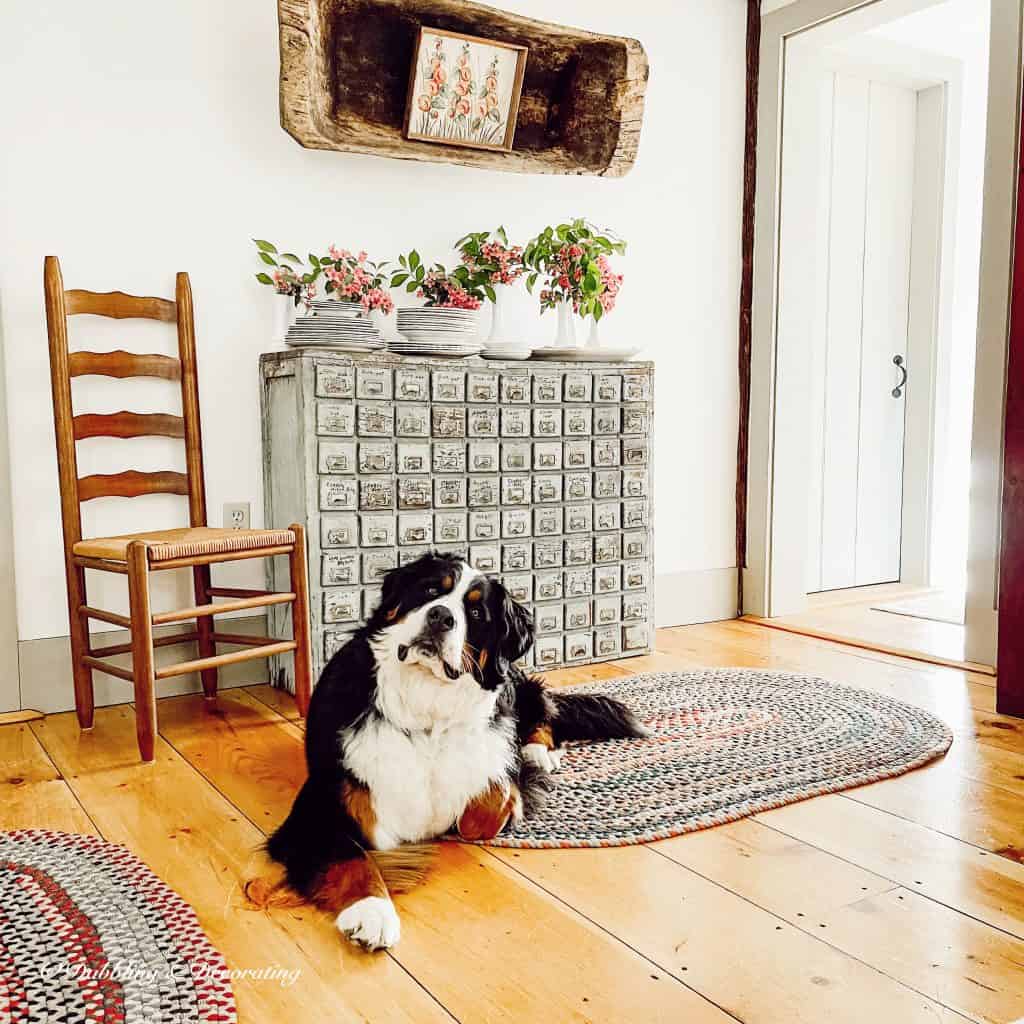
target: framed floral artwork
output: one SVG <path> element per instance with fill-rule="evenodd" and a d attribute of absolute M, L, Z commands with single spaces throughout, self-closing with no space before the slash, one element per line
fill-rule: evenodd
<path fill-rule="evenodd" d="M 421 26 L 411 67 L 404 135 L 411 140 L 509 152 L 512 147 L 527 55 L 527 47 Z"/>

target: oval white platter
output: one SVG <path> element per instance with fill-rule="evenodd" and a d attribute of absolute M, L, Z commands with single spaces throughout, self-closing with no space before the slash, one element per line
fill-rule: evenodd
<path fill-rule="evenodd" d="M 640 351 L 640 347 L 620 347 L 616 348 L 606 347 L 597 348 L 575 347 L 542 347 L 534 349 L 531 358 L 542 360 L 575 361 L 586 362 L 606 362 L 625 361 L 630 359 Z"/>

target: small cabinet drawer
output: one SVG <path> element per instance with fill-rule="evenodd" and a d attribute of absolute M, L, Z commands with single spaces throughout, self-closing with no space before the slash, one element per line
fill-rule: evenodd
<path fill-rule="evenodd" d="M 636 593 L 632 594 L 625 594 L 622 598 L 622 620 L 628 622 L 641 621 L 647 618 L 649 609 L 649 601 L 645 593 Z"/>
<path fill-rule="evenodd" d="M 600 407 L 595 411 L 594 422 L 594 433 L 598 435 L 619 435 L 621 428 L 620 408 L 613 406 L 608 407 Z"/>
<path fill-rule="evenodd" d="M 530 477 L 526 475 L 501 476 L 501 501 L 503 505 L 524 506 L 530 503 Z"/>
<path fill-rule="evenodd" d="M 566 662 L 582 661 L 593 656 L 593 633 L 589 632 L 565 633 L 565 658 Z"/>
<path fill-rule="evenodd" d="M 349 403 L 319 400 L 316 406 L 316 431 L 319 435 L 336 436 L 353 436 L 355 432 L 355 407 Z"/>
<path fill-rule="evenodd" d="M 562 410 L 558 409 L 537 408 L 533 410 L 533 433 L 536 438 L 550 438 L 559 437 L 562 432 Z"/>
<path fill-rule="evenodd" d="M 395 508 L 395 482 L 393 478 L 367 479 L 359 479 L 359 510 L 372 511 Z"/>
<path fill-rule="evenodd" d="M 589 565 L 593 560 L 593 539 L 587 535 L 586 537 L 573 537 L 565 539 L 564 556 L 564 565 L 571 566 Z"/>
<path fill-rule="evenodd" d="M 365 587 L 362 592 L 362 600 L 363 618 L 368 619 L 377 609 L 380 603 L 382 592 L 381 587 L 377 586 Z"/>
<path fill-rule="evenodd" d="M 563 464 L 566 469 L 582 469 L 591 467 L 591 442 L 587 440 L 568 440 L 563 443 Z"/>
<path fill-rule="evenodd" d="M 622 483 L 621 470 L 601 470 L 594 473 L 594 479 L 595 497 L 600 499 L 617 498 L 621 497 Z"/>
<path fill-rule="evenodd" d="M 411 404 L 409 405 L 398 405 L 396 412 L 396 436 L 403 437 L 426 438 L 430 436 L 430 406 Z"/>
<path fill-rule="evenodd" d="M 395 427 L 395 415 L 394 404 L 387 402 L 361 403 L 357 405 L 357 432 L 360 437 L 389 437 L 394 435 Z"/>
<path fill-rule="evenodd" d="M 326 514 L 321 517 L 321 547 L 325 548 L 338 547 L 355 547 L 358 539 L 357 526 L 357 518 L 355 514 L 332 515 Z"/>
<path fill-rule="evenodd" d="M 627 467 L 647 464 L 649 457 L 649 447 L 646 439 L 627 438 L 622 441 L 622 464 Z"/>
<path fill-rule="evenodd" d="M 467 450 L 465 442 L 434 442 L 432 449 L 432 468 L 434 473 L 465 473 L 467 468 Z"/>
<path fill-rule="evenodd" d="M 520 603 L 527 603 L 533 600 L 533 576 L 528 573 L 514 573 L 503 576 L 503 583 L 510 597 Z"/>
<path fill-rule="evenodd" d="M 593 465 L 598 468 L 614 467 L 620 465 L 620 444 L 619 440 L 603 439 L 593 440 Z"/>
<path fill-rule="evenodd" d="M 501 517 L 501 538 L 514 540 L 529 537 L 531 533 L 531 518 L 529 509 L 511 509 L 502 512 Z"/>
<path fill-rule="evenodd" d="M 531 544 L 527 542 L 515 542 L 502 544 L 502 561 L 501 570 L 507 572 L 512 571 L 517 572 L 530 569 L 531 563 Z"/>
<path fill-rule="evenodd" d="M 356 398 L 361 399 L 393 399 L 393 383 L 392 372 L 389 367 L 357 367 L 356 380 Z"/>
<path fill-rule="evenodd" d="M 436 477 L 434 481 L 434 501 L 437 508 L 465 508 L 467 503 L 467 482 L 465 477 Z"/>
<path fill-rule="evenodd" d="M 560 602 L 551 604 L 539 603 L 535 610 L 535 617 L 536 631 L 540 634 L 563 632 L 564 626 L 564 607 Z"/>
<path fill-rule="evenodd" d="M 557 505 L 548 507 L 541 507 L 533 509 L 534 525 L 534 536 L 543 537 L 560 535 L 563 531 L 563 509 Z"/>
<path fill-rule="evenodd" d="M 623 649 L 627 651 L 646 649 L 649 645 L 649 627 L 645 624 L 625 625 L 622 630 L 623 640 Z"/>
<path fill-rule="evenodd" d="M 558 502 L 562 500 L 562 476 L 558 474 L 546 474 L 533 476 L 533 501 L 539 503 L 547 503 Z"/>
<path fill-rule="evenodd" d="M 493 506 L 498 505 L 499 487 L 497 477 L 473 477 L 469 479 L 468 488 L 467 503 L 470 508 Z"/>
<path fill-rule="evenodd" d="M 562 445 L 560 441 L 552 442 L 536 442 L 533 446 L 533 470 L 545 471 L 560 470 L 562 466 Z"/>
<path fill-rule="evenodd" d="M 621 632 L 618 626 L 594 630 L 594 652 L 597 657 L 608 657 L 617 655 L 621 653 Z"/>
<path fill-rule="evenodd" d="M 572 598 L 592 595 L 592 571 L 588 568 L 568 569 L 564 571 L 564 587 L 566 597 Z"/>
<path fill-rule="evenodd" d="M 470 472 L 496 472 L 499 467 L 499 447 L 497 442 L 489 441 L 470 441 L 468 448 L 468 460 Z"/>
<path fill-rule="evenodd" d="M 397 556 L 394 550 L 377 549 L 363 552 L 362 559 L 362 583 L 379 584 L 387 573 L 397 567 Z"/>
<path fill-rule="evenodd" d="M 649 555 L 649 534 L 645 531 L 631 531 L 623 534 L 623 557 L 630 559 L 646 559 Z"/>
<path fill-rule="evenodd" d="M 595 528 L 600 531 L 617 530 L 621 528 L 621 504 L 617 502 L 599 502 L 594 505 L 595 514 L 594 518 Z"/>
<path fill-rule="evenodd" d="M 499 433 L 499 413 L 497 407 L 484 407 L 482 408 L 469 408 L 467 415 L 467 433 L 469 437 L 497 437 Z"/>
<path fill-rule="evenodd" d="M 635 590 L 646 590 L 650 582 L 650 567 L 648 562 L 644 561 L 628 562 L 623 565 L 623 589 L 628 591 Z"/>
<path fill-rule="evenodd" d="M 593 602 L 594 625 L 599 626 L 605 626 L 617 623 L 620 619 L 621 609 L 621 603 L 618 596 L 596 597 Z"/>
<path fill-rule="evenodd" d="M 429 513 L 399 513 L 397 526 L 398 545 L 429 544 L 433 542 L 433 519 Z"/>
<path fill-rule="evenodd" d="M 496 544 L 472 544 L 470 548 L 470 561 L 477 570 L 487 573 L 499 572 L 500 566 L 500 546 Z"/>
<path fill-rule="evenodd" d="M 648 412 L 646 406 L 629 406 L 622 409 L 622 434 L 646 434 L 648 430 Z"/>
<path fill-rule="evenodd" d="M 539 668 L 550 668 L 562 663 L 563 659 L 563 637 L 558 635 L 538 637 L 535 644 L 534 655 L 535 664 Z"/>
<path fill-rule="evenodd" d="M 467 374 L 467 398 L 469 402 L 478 403 L 497 403 L 499 391 L 497 374 L 484 371 L 474 371 Z"/>
<path fill-rule="evenodd" d="M 650 379 L 648 374 L 627 374 L 623 375 L 622 401 L 627 402 L 647 402 L 650 397 Z"/>
<path fill-rule="evenodd" d="M 430 452 L 429 445 L 425 443 L 407 443 L 399 442 L 397 446 L 397 469 L 399 474 L 427 473 L 430 469 Z"/>
<path fill-rule="evenodd" d="M 432 507 L 431 488 L 430 478 L 409 478 L 399 478 L 397 485 L 398 497 L 397 505 L 400 510 L 428 510 Z"/>
<path fill-rule="evenodd" d="M 564 376 L 563 393 L 565 402 L 591 402 L 593 394 L 593 375 L 586 372 L 567 372 Z"/>
<path fill-rule="evenodd" d="M 354 551 L 330 551 L 323 554 L 321 558 L 321 581 L 324 586 L 339 585 L 354 585 L 359 583 L 359 577 L 360 555 Z"/>
<path fill-rule="evenodd" d="M 594 401 L 601 403 L 619 403 L 622 399 L 622 376 L 615 374 L 598 374 L 595 379 L 594 390 Z"/>
<path fill-rule="evenodd" d="M 532 397 L 535 404 L 559 404 L 562 399 L 562 377 L 560 373 L 543 371 L 533 373 Z"/>
<path fill-rule="evenodd" d="M 594 589 L 596 594 L 609 594 L 621 590 L 621 566 L 617 565 L 598 565 L 594 570 Z M 600 561 L 597 557 L 599 542 L 595 547 L 595 561 Z"/>
<path fill-rule="evenodd" d="M 320 364 L 315 367 L 315 393 L 317 397 L 343 399 L 351 399 L 354 395 L 354 372 L 352 366 L 335 366 Z"/>
<path fill-rule="evenodd" d="M 467 541 L 467 515 L 463 512 L 439 512 L 434 514 L 434 532 L 435 540 L 439 543 L 462 543 Z"/>
<path fill-rule="evenodd" d="M 394 370 L 394 397 L 401 401 L 413 401 L 426 402 L 429 398 L 429 370 L 425 367 L 401 367 Z"/>
<path fill-rule="evenodd" d="M 619 561 L 621 557 L 621 535 L 617 533 L 609 533 L 605 534 L 598 534 L 594 539 L 594 563 L 599 564 L 606 564 Z"/>
<path fill-rule="evenodd" d="M 559 600 L 564 596 L 562 571 L 540 571 L 535 574 L 535 597 L 536 601 L 549 600 Z M 534 544 L 534 560 L 536 566 L 536 554 L 540 541 Z"/>
<path fill-rule="evenodd" d="M 623 526 L 628 529 L 642 528 L 648 526 L 648 505 L 645 499 L 624 501 L 622 506 Z"/>
<path fill-rule="evenodd" d="M 542 569 L 560 568 L 563 563 L 562 544 L 561 540 L 544 540 L 538 539 L 534 545 L 534 556 L 533 563 L 535 568 Z"/>
<path fill-rule="evenodd" d="M 500 418 L 500 432 L 502 437 L 519 438 L 527 438 L 530 434 L 530 411 L 526 409 L 502 407 Z"/>
<path fill-rule="evenodd" d="M 564 413 L 564 429 L 566 436 L 588 436 L 592 433 L 593 417 L 592 411 L 589 407 L 567 408 Z"/>
<path fill-rule="evenodd" d="M 358 503 L 356 482 L 354 478 L 334 477 L 322 477 L 319 483 L 320 509 L 324 511 L 355 511 Z"/>
<path fill-rule="evenodd" d="M 498 511 L 475 511 L 469 513 L 469 538 L 473 541 L 483 541 L 496 540 L 499 536 L 500 528 Z"/>
<path fill-rule="evenodd" d="M 434 437 L 443 438 L 464 438 L 466 434 L 466 411 L 464 407 L 458 406 L 433 406 L 431 410 L 432 420 L 432 433 Z"/>
<path fill-rule="evenodd" d="M 531 398 L 530 389 L 530 379 L 524 370 L 519 374 L 507 372 L 502 374 L 500 378 L 500 400 L 502 404 L 529 404 Z"/>
<path fill-rule="evenodd" d="M 647 469 L 623 469 L 622 474 L 622 495 L 627 498 L 634 498 L 647 496 L 649 492 Z"/>
<path fill-rule="evenodd" d="M 364 474 L 391 473 L 395 472 L 395 446 L 389 442 L 360 442 L 358 452 L 358 460 L 359 472 Z"/>
<path fill-rule="evenodd" d="M 361 515 L 360 520 L 360 528 L 361 546 L 366 547 L 390 547 L 396 543 L 396 520 L 394 515 Z"/>
<path fill-rule="evenodd" d="M 464 402 L 466 398 L 466 375 L 464 371 L 453 369 L 435 369 L 432 373 L 432 399 L 436 402 Z"/>
<path fill-rule="evenodd" d="M 354 442 L 338 441 L 319 441 L 318 446 L 318 469 L 321 474 L 343 474 L 356 472 L 356 446 Z"/>
<path fill-rule="evenodd" d="M 571 630 L 588 628 L 592 625 L 591 614 L 591 604 L 589 600 L 568 600 L 565 605 L 565 614 L 566 628 Z"/>
<path fill-rule="evenodd" d="M 505 472 L 521 472 L 530 470 L 531 460 L 531 446 L 529 442 L 516 442 L 504 441 L 501 445 L 501 469 Z"/>
<path fill-rule="evenodd" d="M 569 534 L 592 533 L 594 520 L 594 507 L 590 503 L 565 505 L 565 532 Z"/>
<path fill-rule="evenodd" d="M 356 589 L 346 589 L 330 588 L 323 593 L 323 618 L 325 623 L 356 622 L 360 617 L 360 591 Z"/>

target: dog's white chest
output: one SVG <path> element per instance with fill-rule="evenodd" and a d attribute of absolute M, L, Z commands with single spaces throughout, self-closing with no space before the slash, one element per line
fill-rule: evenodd
<path fill-rule="evenodd" d="M 496 725 L 491 719 L 495 700 L 470 677 L 445 686 L 432 677 L 419 680 L 404 670 L 402 680 L 390 679 L 378 668 L 378 706 L 382 714 L 341 735 L 345 766 L 369 787 L 376 819 L 374 845 L 380 849 L 436 837 L 450 829 L 471 799 L 486 790 L 492 781 L 503 780 L 514 757 L 514 739 L 510 725 Z M 388 684 L 400 682 L 401 688 Z"/>

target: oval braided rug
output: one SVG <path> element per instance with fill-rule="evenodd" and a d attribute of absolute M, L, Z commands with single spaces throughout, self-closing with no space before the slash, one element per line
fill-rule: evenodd
<path fill-rule="evenodd" d="M 0 832 L 0 1021 L 21 1024 L 89 1021 L 98 1024 L 231 1024 L 237 1019 L 225 960 L 208 942 L 191 907 L 124 848 L 91 836 L 41 830 Z"/>
<path fill-rule="evenodd" d="M 625 845 L 658 840 L 728 822 L 816 795 L 834 792 L 904 773 L 945 753 L 953 740 L 948 726 L 927 711 L 883 695 L 800 674 L 743 669 L 710 669 L 687 672 L 654 673 L 565 688 L 559 692 L 600 693 L 623 700 L 652 733 L 649 738 L 568 745 L 559 770 L 549 777 L 553 789 L 540 809 L 487 845 L 514 847 L 576 847 Z"/>

